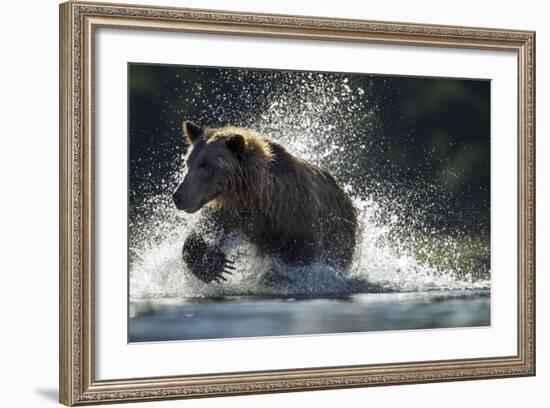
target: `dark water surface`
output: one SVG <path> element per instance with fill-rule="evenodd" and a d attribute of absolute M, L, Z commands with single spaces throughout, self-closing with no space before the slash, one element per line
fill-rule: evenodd
<path fill-rule="evenodd" d="M 409 293 L 383 293 L 359 294 L 334 298 L 314 298 L 227 297 L 216 299 L 156 299 L 132 302 L 130 306 L 129 342 L 230 338 L 258 336 L 273 336 L 396 330 L 448 328 L 490 326 L 490 290 L 447 290 Z"/>

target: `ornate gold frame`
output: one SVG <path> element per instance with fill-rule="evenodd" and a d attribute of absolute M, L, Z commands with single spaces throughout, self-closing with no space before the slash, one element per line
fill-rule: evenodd
<path fill-rule="evenodd" d="M 60 4 L 60 350 L 60 401 L 66 405 L 277 392 L 521 376 L 535 375 L 535 32 L 459 27 L 276 15 L 239 13 L 235 12 L 76 2 Z M 94 33 L 96 28 L 104 26 L 135 29 L 348 41 L 360 41 L 390 44 L 505 50 L 517 53 L 518 73 L 518 286 L 518 347 L 516 355 L 490 358 L 317 368 L 238 373 L 126 379 L 96 380 L 94 374 L 94 266 L 93 215 L 94 211 L 93 148 L 94 139 L 93 116 L 93 59 Z"/>

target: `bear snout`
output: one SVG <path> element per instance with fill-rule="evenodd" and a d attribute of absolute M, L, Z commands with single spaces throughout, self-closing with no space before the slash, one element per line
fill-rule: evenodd
<path fill-rule="evenodd" d="M 173 194 L 173 200 L 175 205 L 179 210 L 183 210 L 183 199 L 179 197 L 175 194 Z"/>
<path fill-rule="evenodd" d="M 204 204 L 204 200 L 197 203 L 194 202 L 197 200 L 190 200 L 188 194 L 187 196 L 180 191 L 176 191 L 172 196 L 174 203 L 178 210 L 182 210 L 188 213 L 193 213 L 199 210 Z"/>
<path fill-rule="evenodd" d="M 184 197 L 179 188 L 176 192 L 174 192 L 172 196 L 174 203 L 178 210 L 185 210 L 185 202 Z"/>

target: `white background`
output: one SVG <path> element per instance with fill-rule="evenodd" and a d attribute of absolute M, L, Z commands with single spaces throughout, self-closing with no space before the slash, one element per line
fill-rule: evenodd
<path fill-rule="evenodd" d="M 58 22 L 56 1 L 30 1 L 3 5 L 3 23 L 0 27 L 2 54 L 0 84 L 1 111 L 0 126 L 0 150 L 1 204 L 0 219 L 2 291 L 0 298 L 2 318 L 0 355 L 4 406 L 53 406 L 57 398 L 57 310 L 57 242 L 58 80 Z M 543 313 L 550 308 L 549 296 L 542 291 L 550 286 L 547 272 L 550 259 L 542 244 L 549 245 L 549 215 L 542 210 L 550 205 L 549 190 L 543 188 L 544 174 L 550 174 L 550 162 L 544 159 L 550 148 L 548 138 L 550 128 L 549 117 L 541 114 L 550 110 L 548 78 L 541 74 L 550 71 L 548 13 L 543 10 L 543 2 L 532 1 L 483 3 L 478 1 L 447 2 L 407 1 L 362 2 L 343 0 L 336 2 L 292 1 L 262 2 L 229 0 L 177 1 L 170 2 L 158 0 L 156 4 L 176 4 L 184 6 L 281 13 L 464 25 L 532 29 L 537 31 L 538 52 L 537 59 L 537 122 L 538 223 L 538 303 L 538 377 L 532 378 L 375 388 L 200 400 L 150 403 L 140 405 L 210 407 L 221 405 L 245 407 L 296 404 L 331 406 L 344 403 L 350 406 L 379 405 L 439 406 L 454 407 L 491 405 L 503 406 L 544 406 L 544 387 L 550 381 L 550 362 L 546 348 L 549 343 L 548 321 Z"/>
<path fill-rule="evenodd" d="M 275 369 L 434 360 L 514 355 L 517 349 L 516 312 L 517 275 L 514 267 L 517 263 L 516 216 L 517 189 L 509 180 L 516 180 L 517 134 L 517 58 L 510 52 L 378 45 L 228 36 L 101 29 L 97 35 L 96 52 L 96 158 L 96 286 L 96 373 L 99 379 L 105 379 Z M 166 342 L 162 344 L 127 344 L 126 307 L 127 273 L 126 239 L 127 217 L 127 111 L 127 63 L 143 62 L 221 66 L 235 66 L 361 72 L 467 78 L 491 78 L 492 150 L 492 169 L 498 171 L 491 184 L 492 216 L 492 327 L 390 332 L 353 333 L 318 336 L 287 336 L 191 342 Z"/>

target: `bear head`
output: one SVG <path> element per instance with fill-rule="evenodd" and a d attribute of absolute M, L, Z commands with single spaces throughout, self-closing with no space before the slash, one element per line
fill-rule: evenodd
<path fill-rule="evenodd" d="M 177 208 L 188 213 L 194 213 L 210 202 L 221 199 L 233 189 L 236 175 L 242 167 L 242 162 L 245 157 L 246 141 L 244 136 L 238 132 L 238 128 L 228 127 L 217 129 L 204 128 L 189 121 L 183 121 L 183 128 L 184 137 L 188 147 L 185 159 L 186 174 L 173 194 L 173 199 Z"/>

